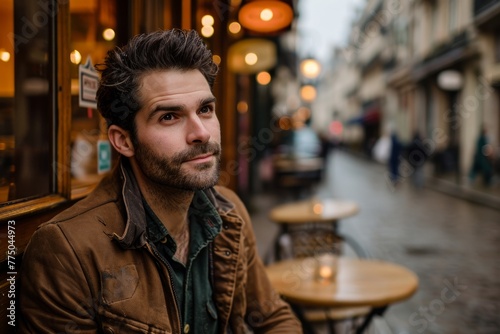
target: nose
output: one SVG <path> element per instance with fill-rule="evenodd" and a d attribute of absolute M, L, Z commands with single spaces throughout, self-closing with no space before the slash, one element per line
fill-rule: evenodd
<path fill-rule="evenodd" d="M 211 135 L 209 131 L 204 123 L 198 116 L 188 118 L 187 133 L 187 142 L 190 144 L 201 143 L 205 143 L 209 141 Z"/>

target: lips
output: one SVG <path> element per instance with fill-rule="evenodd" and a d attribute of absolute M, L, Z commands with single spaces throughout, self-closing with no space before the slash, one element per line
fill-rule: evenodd
<path fill-rule="evenodd" d="M 189 162 L 191 161 L 196 162 L 202 162 L 209 161 L 214 155 L 213 153 L 209 153 L 207 154 L 199 155 L 188 160 L 186 161 Z"/>
<path fill-rule="evenodd" d="M 216 143 L 206 143 L 199 146 L 194 146 L 189 148 L 184 151 L 177 154 L 174 158 L 175 163 L 179 165 L 183 163 L 187 163 L 191 162 L 195 163 L 208 162 L 212 162 L 212 157 L 218 158 L 220 154 L 220 145 Z"/>

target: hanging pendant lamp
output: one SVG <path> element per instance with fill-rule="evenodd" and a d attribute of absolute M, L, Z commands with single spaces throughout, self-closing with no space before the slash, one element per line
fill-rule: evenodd
<path fill-rule="evenodd" d="M 277 0 L 256 0 L 247 3 L 241 7 L 238 16 L 240 24 L 245 28 L 252 31 L 262 33 L 271 33 L 279 31 L 289 26 L 293 19 L 293 10 L 287 3 Z"/>
<path fill-rule="evenodd" d="M 276 65 L 277 59 L 277 52 L 275 43 L 265 39 L 257 38 L 252 38 L 239 41 L 230 46 L 228 52 L 228 67 L 232 72 L 242 74 L 254 74 L 259 72 L 268 70 Z"/>

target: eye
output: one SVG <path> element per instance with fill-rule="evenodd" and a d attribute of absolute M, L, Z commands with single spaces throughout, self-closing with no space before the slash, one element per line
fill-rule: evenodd
<path fill-rule="evenodd" d="M 205 114 L 213 112 L 214 108 L 214 106 L 212 105 L 205 105 L 207 106 L 203 106 L 200 110 L 200 113 L 203 114 Z"/>
<path fill-rule="evenodd" d="M 169 114 L 165 114 L 160 117 L 160 121 L 170 121 L 174 119 L 174 115 L 171 113 L 167 113 Z"/>

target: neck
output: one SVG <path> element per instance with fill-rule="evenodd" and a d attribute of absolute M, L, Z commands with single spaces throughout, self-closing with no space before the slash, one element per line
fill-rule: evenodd
<path fill-rule="evenodd" d="M 174 189 L 155 185 L 152 187 L 143 187 L 139 186 L 143 195 L 147 202 L 160 220 L 165 226 L 169 232 L 174 237 L 183 230 L 185 225 L 188 223 L 187 218 L 188 210 L 195 192 Z"/>
<path fill-rule="evenodd" d="M 194 191 L 184 190 L 165 186 L 152 181 L 147 178 L 132 164 L 132 169 L 141 192 L 144 198 L 159 219 L 164 225 L 175 240 L 180 235 L 186 231 L 188 224 L 188 211 L 194 195 Z"/>
<path fill-rule="evenodd" d="M 156 215 L 166 228 L 176 243 L 177 247 L 174 257 L 186 266 L 188 255 L 190 234 L 188 216 L 188 210 L 194 194 L 194 192 L 181 190 L 150 183 L 148 185 L 144 184 L 139 186 L 144 197 Z"/>

